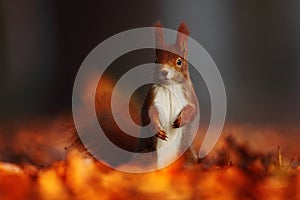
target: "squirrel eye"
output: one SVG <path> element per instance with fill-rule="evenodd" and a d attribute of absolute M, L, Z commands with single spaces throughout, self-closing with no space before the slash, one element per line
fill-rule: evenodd
<path fill-rule="evenodd" d="M 182 64 L 182 59 L 181 58 L 177 58 L 176 63 L 177 66 L 181 66 Z"/>

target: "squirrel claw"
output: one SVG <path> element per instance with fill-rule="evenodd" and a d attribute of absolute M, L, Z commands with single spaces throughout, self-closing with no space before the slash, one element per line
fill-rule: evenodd
<path fill-rule="evenodd" d="M 156 135 L 157 137 L 161 139 L 166 141 L 168 137 L 166 134 L 167 133 L 163 130 L 160 130 Z"/>
<path fill-rule="evenodd" d="M 180 117 L 178 118 L 173 122 L 172 127 L 175 128 L 179 128 L 181 124 L 181 118 Z"/>

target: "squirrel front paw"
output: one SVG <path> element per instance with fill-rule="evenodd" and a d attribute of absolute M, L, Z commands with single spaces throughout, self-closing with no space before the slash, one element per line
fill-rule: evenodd
<path fill-rule="evenodd" d="M 179 128 L 184 126 L 191 121 L 193 116 L 191 116 L 192 112 L 192 107 L 190 106 L 186 106 L 179 114 L 177 118 L 173 123 L 172 126 L 174 128 Z"/>
<path fill-rule="evenodd" d="M 159 130 L 157 134 L 156 133 L 156 137 L 160 138 L 161 139 L 166 141 L 168 137 L 167 136 L 166 132 L 163 130 Z"/>
<path fill-rule="evenodd" d="M 180 114 L 174 122 L 173 122 L 172 126 L 173 128 L 177 128 L 181 127 L 181 118 Z"/>

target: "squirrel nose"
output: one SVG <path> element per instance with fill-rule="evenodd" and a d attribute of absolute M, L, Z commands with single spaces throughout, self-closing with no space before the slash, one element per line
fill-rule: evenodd
<path fill-rule="evenodd" d="M 164 69 L 162 69 L 161 72 L 163 76 L 167 76 L 168 74 L 168 70 Z"/>

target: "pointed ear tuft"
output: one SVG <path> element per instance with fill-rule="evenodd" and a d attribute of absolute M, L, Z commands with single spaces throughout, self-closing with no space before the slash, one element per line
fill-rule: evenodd
<path fill-rule="evenodd" d="M 186 23 L 183 22 L 179 25 L 178 30 L 176 44 L 178 48 L 179 48 L 185 58 L 187 55 L 187 49 L 188 37 L 190 34 L 190 32 L 188 26 L 187 27 Z M 181 33 L 183 34 L 180 34 Z"/>
<path fill-rule="evenodd" d="M 180 32 L 184 34 L 189 36 L 190 34 L 189 28 L 188 27 L 185 22 L 183 22 L 179 25 L 178 30 L 178 32 Z"/>
<path fill-rule="evenodd" d="M 154 23 L 154 28 L 155 28 L 154 32 L 156 41 L 156 46 L 158 47 L 162 47 L 164 44 L 164 35 L 162 27 L 163 29 L 163 27 L 160 21 L 158 21 Z"/>
<path fill-rule="evenodd" d="M 155 27 L 162 28 L 163 26 L 161 22 L 160 21 L 156 21 L 153 25 Z"/>

